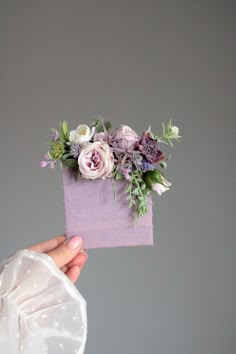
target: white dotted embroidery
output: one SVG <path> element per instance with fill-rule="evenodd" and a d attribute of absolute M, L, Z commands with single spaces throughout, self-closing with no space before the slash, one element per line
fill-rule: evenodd
<path fill-rule="evenodd" d="M 60 343 L 59 346 L 62 350 L 64 347 L 62 343 Z"/>
<path fill-rule="evenodd" d="M 47 314 L 43 314 L 41 317 L 43 318 L 41 319 L 44 319 L 48 317 L 48 315 Z"/>
<path fill-rule="evenodd" d="M 30 274 L 31 273 L 31 269 L 27 269 L 26 274 Z"/>

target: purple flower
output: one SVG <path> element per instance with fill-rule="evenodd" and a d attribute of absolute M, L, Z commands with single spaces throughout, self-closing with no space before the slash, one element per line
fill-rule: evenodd
<path fill-rule="evenodd" d="M 47 163 L 49 162 L 43 161 L 40 162 L 40 167 L 44 168 L 45 167 L 49 164 Z"/>
<path fill-rule="evenodd" d="M 147 160 L 143 160 L 140 167 L 142 169 L 140 170 L 146 171 L 150 171 L 154 170 L 154 165 L 148 161 Z"/>
<path fill-rule="evenodd" d="M 53 141 L 57 141 L 59 137 L 59 132 L 55 129 L 53 129 L 51 134 L 51 138 Z"/>
<path fill-rule="evenodd" d="M 123 151 L 123 152 L 128 151 L 132 151 L 135 147 L 138 141 L 139 141 L 139 137 L 135 131 L 128 126 L 124 125 L 121 125 L 117 130 L 113 132 L 113 136 L 114 148 L 115 146 Z"/>
<path fill-rule="evenodd" d="M 122 173 L 126 180 L 128 180 L 132 177 L 130 175 L 131 169 L 132 168 L 127 168 L 121 167 L 121 169 L 120 169 Z"/>
<path fill-rule="evenodd" d="M 81 150 L 79 143 L 72 143 L 70 147 L 70 151 L 71 155 L 75 158 L 78 158 L 79 155 Z"/>
<path fill-rule="evenodd" d="M 159 149 L 157 141 L 150 136 L 152 135 L 148 132 L 144 132 L 139 143 L 139 149 L 144 156 L 145 156 L 147 160 L 153 164 L 158 162 L 164 159 L 165 157 L 161 151 Z"/>

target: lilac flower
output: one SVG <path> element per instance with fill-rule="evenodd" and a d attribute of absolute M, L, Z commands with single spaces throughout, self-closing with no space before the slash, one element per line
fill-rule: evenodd
<path fill-rule="evenodd" d="M 40 167 L 44 168 L 45 167 L 49 164 L 47 163 L 49 162 L 43 161 L 40 162 Z"/>
<path fill-rule="evenodd" d="M 143 160 L 140 167 L 142 169 L 140 170 L 146 171 L 150 171 L 154 170 L 154 165 L 148 161 L 147 160 Z"/>
<path fill-rule="evenodd" d="M 124 125 L 121 125 L 118 129 L 113 132 L 113 142 L 115 143 L 114 146 L 115 146 L 123 152 L 128 152 L 126 151 L 132 152 L 139 140 L 139 137 L 135 131 L 128 126 Z"/>
<path fill-rule="evenodd" d="M 45 167 L 49 165 L 51 167 L 49 168 L 54 168 L 54 163 L 55 165 L 56 161 L 50 160 L 46 161 L 41 161 L 40 163 L 40 167 L 44 168 Z"/>
<path fill-rule="evenodd" d="M 128 180 L 132 177 L 130 175 L 131 169 L 132 168 L 129 168 L 121 167 L 121 172 L 127 181 Z"/>
<path fill-rule="evenodd" d="M 45 160 L 42 160 L 40 163 L 40 167 L 43 168 L 44 168 L 49 165 L 49 166 L 51 169 L 54 168 L 54 164 L 58 161 L 52 159 L 47 153 L 44 157 Z"/>
<path fill-rule="evenodd" d="M 51 138 L 53 141 L 57 141 L 59 137 L 59 133 L 56 129 L 52 129 Z"/>
<path fill-rule="evenodd" d="M 164 159 L 165 157 L 161 151 L 159 149 L 157 141 L 150 136 L 152 135 L 148 132 L 144 132 L 139 143 L 139 149 L 144 156 L 145 156 L 148 161 L 152 163 L 156 163 Z"/>
<path fill-rule="evenodd" d="M 53 160 L 50 164 L 50 168 L 53 169 L 54 169 L 54 166 L 55 162 Z"/>

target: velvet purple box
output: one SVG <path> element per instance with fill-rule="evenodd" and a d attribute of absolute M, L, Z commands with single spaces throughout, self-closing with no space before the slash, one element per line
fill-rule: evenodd
<path fill-rule="evenodd" d="M 128 206 L 127 197 L 123 192 L 126 181 L 120 180 L 115 182 L 115 186 L 118 200 L 114 201 L 114 194 L 111 179 L 84 180 L 74 181 L 71 169 L 63 168 L 63 175 L 64 200 L 65 218 L 65 232 L 67 238 L 76 235 L 80 235 L 83 240 L 83 248 L 88 249 L 124 246 L 130 246 L 153 245 L 152 203 L 151 197 L 148 198 L 148 213 L 139 219 L 138 223 L 134 224 L 131 210 Z"/>

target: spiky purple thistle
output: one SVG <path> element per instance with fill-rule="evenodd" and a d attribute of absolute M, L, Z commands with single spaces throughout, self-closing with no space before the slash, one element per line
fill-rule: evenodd
<path fill-rule="evenodd" d="M 80 145 L 77 143 L 72 143 L 70 147 L 70 151 L 71 155 L 75 158 L 78 158 L 79 155 L 81 150 Z"/>
<path fill-rule="evenodd" d="M 153 164 L 158 162 L 164 159 L 165 157 L 161 151 L 159 149 L 157 141 L 150 136 L 152 135 L 148 132 L 144 132 L 139 143 L 139 151 L 145 156 L 147 160 Z"/>

